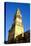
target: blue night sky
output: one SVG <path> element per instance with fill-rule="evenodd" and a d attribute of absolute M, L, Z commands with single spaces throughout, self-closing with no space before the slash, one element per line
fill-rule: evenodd
<path fill-rule="evenodd" d="M 6 2 L 6 39 L 5 39 L 7 42 L 8 38 L 8 32 L 11 27 L 13 23 L 14 16 L 16 12 L 17 8 L 19 8 L 22 13 L 22 19 L 24 27 L 24 31 L 26 32 L 30 27 L 30 4 L 22 3 L 14 3 Z"/>

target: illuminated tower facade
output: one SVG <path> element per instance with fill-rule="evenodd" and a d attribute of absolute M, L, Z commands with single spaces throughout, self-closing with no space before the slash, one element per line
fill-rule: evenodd
<path fill-rule="evenodd" d="M 16 13 L 15 24 L 15 33 L 14 38 L 16 38 L 16 36 L 20 35 L 21 33 L 23 38 L 24 36 L 24 30 L 22 22 L 22 17 L 21 13 L 19 9 L 17 9 Z"/>

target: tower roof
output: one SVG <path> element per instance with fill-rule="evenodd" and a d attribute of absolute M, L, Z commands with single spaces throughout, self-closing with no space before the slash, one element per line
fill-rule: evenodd
<path fill-rule="evenodd" d="M 15 21 L 16 17 L 23 19 L 22 18 L 21 12 L 19 8 L 17 8 L 14 18 Z"/>
<path fill-rule="evenodd" d="M 19 8 L 18 8 L 16 12 L 17 17 L 18 16 L 21 16 L 22 18 L 21 13 L 21 12 Z"/>
<path fill-rule="evenodd" d="M 20 12 L 20 9 L 18 7 L 17 10 L 18 11 Z"/>

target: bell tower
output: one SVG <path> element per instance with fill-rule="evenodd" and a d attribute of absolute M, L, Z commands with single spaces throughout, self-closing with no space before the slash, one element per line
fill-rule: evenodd
<path fill-rule="evenodd" d="M 19 9 L 17 9 L 16 13 L 15 17 L 16 15 L 15 20 L 15 33 L 14 38 L 16 38 L 16 36 L 20 35 L 21 33 L 23 38 L 24 36 L 24 30 L 22 22 L 22 17 L 21 13 Z"/>

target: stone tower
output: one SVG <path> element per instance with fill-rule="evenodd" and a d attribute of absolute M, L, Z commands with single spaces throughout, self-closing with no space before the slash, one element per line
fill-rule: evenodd
<path fill-rule="evenodd" d="M 17 9 L 16 13 L 15 24 L 15 33 L 14 38 L 16 38 L 16 36 L 20 35 L 21 33 L 23 38 L 24 36 L 24 30 L 22 22 L 22 17 L 21 13 L 19 9 Z"/>
<path fill-rule="evenodd" d="M 21 34 L 22 34 L 22 37 L 24 37 L 24 30 L 22 22 L 22 17 L 21 13 L 19 9 L 18 8 L 14 17 L 14 23 L 12 25 L 11 29 L 9 30 L 8 41 L 11 42 L 13 41 L 14 42 L 13 40 L 16 39 L 17 36 Z"/>

